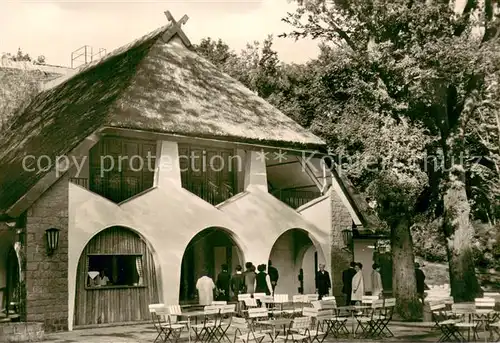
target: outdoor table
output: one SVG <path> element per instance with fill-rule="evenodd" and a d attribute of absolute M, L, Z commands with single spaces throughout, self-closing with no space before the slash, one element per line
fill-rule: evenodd
<path fill-rule="evenodd" d="M 293 319 L 289 318 L 282 318 L 278 319 L 273 319 L 261 321 L 257 322 L 262 325 L 271 326 L 272 328 L 272 333 L 269 334 L 272 342 L 274 342 L 277 336 L 276 331 L 276 327 L 279 326 L 283 326 L 284 332 L 286 336 L 286 327 L 289 326 Z"/>
<path fill-rule="evenodd" d="M 188 328 L 188 339 L 189 343 L 191 343 L 191 319 L 192 317 L 196 318 L 198 317 L 205 316 L 206 315 L 205 311 L 194 311 L 192 312 L 184 312 L 180 314 L 179 315 L 179 316 L 187 318 Z"/>
<path fill-rule="evenodd" d="M 469 321 L 473 323 L 476 322 L 484 322 L 484 328 L 485 336 L 487 336 L 487 327 L 489 323 L 490 319 L 490 314 L 495 314 L 495 310 L 481 309 L 473 309 L 475 310 L 462 311 L 464 310 L 456 311 L 451 310 L 451 316 L 456 316 L 454 317 L 461 316 L 468 317 Z M 455 339 L 459 340 L 463 339 L 461 332 L 459 332 L 457 327 L 457 330 L 459 337 L 454 336 Z M 478 335 L 476 330 L 478 325 L 472 328 L 473 332 L 473 335 Z M 457 322 L 452 325 L 459 324 L 461 322 Z M 468 334 L 470 334 L 470 330 L 469 332 Z"/>
<path fill-rule="evenodd" d="M 351 312 L 352 326 L 352 333 L 354 338 L 356 337 L 355 326 L 355 321 L 356 323 L 355 316 L 355 312 L 368 309 L 371 309 L 372 307 L 368 305 L 353 305 L 349 306 L 341 306 L 336 308 L 341 311 L 343 310 L 346 311 Z"/>

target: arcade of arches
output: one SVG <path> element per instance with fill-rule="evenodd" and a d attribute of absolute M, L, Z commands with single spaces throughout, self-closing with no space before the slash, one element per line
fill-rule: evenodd
<path fill-rule="evenodd" d="M 208 228 L 198 233 L 189 243 L 184 253 L 182 262 L 179 298 L 181 303 L 191 303 L 196 301 L 196 282 L 204 270 L 208 271 L 209 276 L 213 278 L 214 283 L 223 263 L 228 265 L 232 274 L 237 265 L 244 266 L 245 261 L 242 253 L 229 233 L 223 229 L 217 228 Z M 323 254 L 317 251 L 307 232 L 300 229 L 291 229 L 282 234 L 276 241 L 271 251 L 270 259 L 279 272 L 280 277 L 276 289 L 276 293 L 299 294 L 299 286 L 304 294 L 315 292 L 315 273 L 320 263 L 324 263 L 325 259 Z M 302 281 L 298 280 L 300 274 Z"/>

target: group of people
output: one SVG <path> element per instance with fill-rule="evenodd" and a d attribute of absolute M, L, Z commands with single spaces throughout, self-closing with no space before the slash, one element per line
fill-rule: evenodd
<path fill-rule="evenodd" d="M 200 305 L 210 305 L 214 299 L 214 292 L 216 300 L 227 301 L 236 300 L 239 294 L 250 293 L 248 294 L 259 293 L 264 293 L 267 295 L 273 295 L 279 278 L 278 270 L 273 266 L 271 261 L 268 261 L 268 265 L 260 264 L 256 268 L 252 262 L 245 263 L 245 272 L 239 264 L 235 269 L 235 273 L 231 275 L 227 264 L 221 265 L 221 271 L 218 275 L 215 283 L 208 275 L 206 270 L 204 274 L 197 282 L 196 287 L 198 291 Z"/>
<path fill-rule="evenodd" d="M 343 271 L 342 275 L 343 285 L 342 293 L 346 294 L 346 305 L 355 305 L 362 301 L 362 299 L 365 294 L 365 289 L 364 280 L 362 272 L 363 265 L 358 262 L 351 262 L 349 268 Z M 380 266 L 376 263 L 372 265 L 371 281 L 372 285 L 372 295 L 381 296 L 383 292 L 382 280 L 380 273 Z"/>
<path fill-rule="evenodd" d="M 343 281 L 343 287 L 342 291 L 346 296 L 346 305 L 355 305 L 362 301 L 362 299 L 365 294 L 364 280 L 362 272 L 363 265 L 358 262 L 351 262 L 349 268 L 343 271 L 342 277 Z M 380 266 L 376 263 L 372 264 L 371 281 L 372 290 L 371 294 L 375 296 L 382 297 L 384 291 L 380 271 Z M 420 268 L 419 264 L 415 262 L 416 285 L 418 295 L 423 303 L 426 285 L 425 284 L 425 274 Z"/>
<path fill-rule="evenodd" d="M 244 272 L 239 264 L 232 276 L 229 272 L 227 264 L 221 266 L 222 271 L 218 274 L 216 284 L 206 273 L 197 281 L 196 288 L 198 291 L 200 305 L 210 305 L 214 299 L 214 292 L 216 300 L 228 301 L 237 299 L 239 294 L 250 293 L 248 294 L 261 293 L 268 295 L 273 295 L 279 278 L 278 270 L 273 266 L 271 261 L 268 261 L 268 265 L 262 264 L 255 267 L 252 262 L 246 262 Z M 342 291 L 346 296 L 346 305 L 354 305 L 361 302 L 365 293 L 365 285 L 362 271 L 363 265 L 358 262 L 351 262 L 349 268 L 343 271 L 342 275 L 343 287 Z M 320 299 L 330 293 L 331 285 L 331 281 L 329 273 L 324 269 L 325 265 L 321 263 L 315 277 L 316 291 Z M 376 262 L 372 266 L 371 279 L 372 295 L 382 297 L 384 291 L 380 271 L 380 267 Z M 418 263 L 415 263 L 415 269 L 418 295 L 423 302 L 425 287 L 425 276 Z"/>

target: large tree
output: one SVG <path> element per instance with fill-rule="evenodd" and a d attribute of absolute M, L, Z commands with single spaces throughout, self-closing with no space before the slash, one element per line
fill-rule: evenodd
<path fill-rule="evenodd" d="M 443 221 L 442 231 L 446 238 L 452 291 L 455 301 L 471 301 L 480 291 L 475 273 L 472 246 L 473 228 L 470 222 L 470 208 L 466 185 L 466 168 L 470 163 L 470 152 L 467 148 L 467 138 L 473 121 L 491 90 L 491 81 L 486 77 L 497 72 L 498 13 L 491 1 L 485 1 L 479 9 L 476 1 L 468 1 L 464 9 L 457 14 L 454 10 L 454 1 L 418 1 L 336 0 L 329 2 L 311 0 L 299 7 L 296 13 L 290 15 L 284 19 L 297 29 L 291 35 L 297 38 L 311 36 L 337 45 L 339 50 L 351 50 L 362 63 L 352 71 L 352 75 L 371 75 L 376 89 L 380 90 L 381 110 L 388 109 L 387 113 L 399 123 L 404 117 L 423 125 L 428 136 L 435 139 L 434 144 L 429 144 L 427 150 L 441 162 L 425 170 L 430 176 L 430 185 L 425 198 L 437 198 Z M 480 13 L 480 22 L 474 14 Z"/>

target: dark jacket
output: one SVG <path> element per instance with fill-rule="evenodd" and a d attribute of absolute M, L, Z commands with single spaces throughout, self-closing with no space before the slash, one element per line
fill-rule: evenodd
<path fill-rule="evenodd" d="M 328 294 L 331 287 L 331 281 L 329 273 L 326 271 L 320 272 L 322 271 L 317 271 L 316 274 L 315 281 L 316 285 L 316 289 L 318 289 L 318 294 L 323 295 Z"/>
<path fill-rule="evenodd" d="M 354 268 L 349 268 L 345 270 L 344 270 L 342 274 L 343 285 L 342 292 L 344 294 L 351 294 L 352 290 L 352 280 L 356 272 Z"/>
<path fill-rule="evenodd" d="M 223 291 L 223 294 L 221 294 L 222 297 L 225 301 L 229 296 L 230 282 L 231 276 L 228 271 L 223 271 L 218 274 L 216 285 L 219 291 Z"/>
<path fill-rule="evenodd" d="M 425 275 L 421 269 L 417 268 L 416 270 L 415 268 L 416 278 L 417 293 L 422 294 L 424 293 L 425 289 Z"/>
<path fill-rule="evenodd" d="M 267 274 L 264 272 L 259 272 L 256 276 L 256 284 L 255 293 L 265 293 L 266 295 L 270 295 L 271 293 L 268 287 L 267 281 L 266 280 Z"/>
<path fill-rule="evenodd" d="M 234 273 L 231 279 L 231 289 L 234 294 L 237 298 L 238 294 L 241 294 L 245 293 L 245 284 L 244 275 L 245 274 L 241 273 L 242 274 Z"/>
<path fill-rule="evenodd" d="M 271 282 L 277 282 L 279 278 L 279 274 L 277 269 L 275 267 L 271 266 L 268 267 L 268 272 Z"/>

